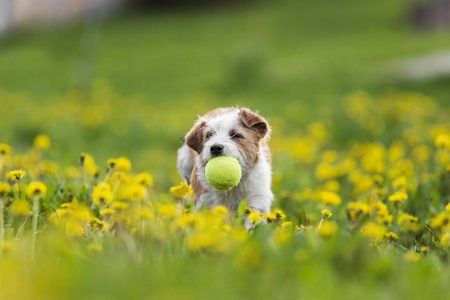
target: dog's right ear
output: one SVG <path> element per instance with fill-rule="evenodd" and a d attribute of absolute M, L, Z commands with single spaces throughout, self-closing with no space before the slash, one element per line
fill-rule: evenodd
<path fill-rule="evenodd" d="M 184 139 L 187 145 L 198 153 L 201 153 L 203 146 L 203 128 L 205 127 L 206 123 L 205 121 L 199 119 L 192 129 L 187 133 Z"/>

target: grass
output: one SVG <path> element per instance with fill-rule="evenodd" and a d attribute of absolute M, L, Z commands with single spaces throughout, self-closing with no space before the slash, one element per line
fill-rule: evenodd
<path fill-rule="evenodd" d="M 21 197 L 31 207 L 33 196 L 18 195 L 12 180 L 7 183 L 12 190 L 0 197 L 5 204 L 6 243 L 0 245 L 0 294 L 6 297 L 42 299 L 155 298 L 253 298 L 358 299 L 443 297 L 448 294 L 448 226 L 439 223 L 439 218 L 449 218 L 445 209 L 449 199 L 448 147 L 449 77 L 419 82 L 400 80 L 388 71 L 393 60 L 449 48 L 448 31 L 415 30 L 406 23 L 411 1 L 261 1 L 235 8 L 120 13 L 100 21 L 17 29 L 0 43 L 0 142 L 12 145 L 12 155 L 0 175 L 0 181 L 7 181 L 7 171 L 21 167 L 29 173 L 23 182 L 24 192 L 31 180 L 45 182 L 48 192 L 41 196 L 35 257 L 29 258 L 33 243 L 32 217 L 13 208 Z M 194 221 L 208 225 L 178 226 L 190 217 L 183 214 L 167 215 L 178 203 L 168 189 L 182 180 L 175 170 L 176 151 L 195 116 L 218 106 L 247 105 L 267 116 L 273 128 L 274 208 L 280 208 L 288 217 L 267 225 L 258 225 L 251 235 L 242 234 L 241 215 L 225 219 L 232 227 L 230 236 L 221 230 L 222 217 L 204 212 L 192 213 Z M 134 180 L 136 173 L 147 171 L 153 175 L 154 184 L 139 201 L 131 201 L 123 185 L 109 204 L 95 204 L 93 189 L 105 179 L 107 158 L 125 156 L 133 163 L 132 171 L 126 170 L 126 179 Z M 85 185 L 79 179 L 78 159 L 82 151 L 94 156 L 100 176 L 87 175 Z M 332 211 L 329 235 L 316 231 L 324 208 Z M 42 133 L 51 138 L 50 150 L 33 146 L 33 138 Z M 348 204 L 357 202 L 371 208 L 352 219 Z M 406 191 L 408 199 L 397 206 L 388 197 L 399 191 Z M 112 208 L 115 200 L 117 220 L 100 214 L 100 209 Z M 330 204 L 322 192 L 336 193 L 343 203 Z M 402 213 L 417 217 L 417 221 L 397 222 Z M 384 203 L 388 212 L 373 211 L 373 203 Z M 385 237 L 385 232 L 395 232 L 400 238 L 394 242 Z M 66 206 L 73 195 L 82 206 Z M 141 205 L 150 211 L 142 223 Z M 94 218 L 104 225 L 103 230 L 92 225 Z M 352 168 L 343 167 L 351 160 L 355 162 Z M 113 190 L 117 182 L 108 180 Z"/>

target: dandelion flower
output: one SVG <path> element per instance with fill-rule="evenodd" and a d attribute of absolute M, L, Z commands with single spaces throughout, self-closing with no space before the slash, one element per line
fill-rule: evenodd
<path fill-rule="evenodd" d="M 31 182 L 27 187 L 26 191 L 28 196 L 28 197 L 32 198 L 33 197 L 40 197 L 45 196 L 46 192 L 47 192 L 47 188 L 45 184 L 41 182 Z"/>
<path fill-rule="evenodd" d="M 37 135 L 33 143 L 35 147 L 39 149 L 43 149 L 44 150 L 49 148 L 51 143 L 49 137 L 45 135 Z"/>
<path fill-rule="evenodd" d="M 178 199 L 183 199 L 189 197 L 193 195 L 193 190 L 191 186 L 186 183 L 183 182 L 176 186 L 170 188 L 170 192 Z"/>
<path fill-rule="evenodd" d="M 340 196 L 336 193 L 327 191 L 322 191 L 320 194 L 320 198 L 321 202 L 326 203 L 324 204 L 336 206 L 340 204 L 341 204 L 342 200 Z"/>
<path fill-rule="evenodd" d="M 388 200 L 395 203 L 401 203 L 407 199 L 408 199 L 408 197 L 407 193 L 400 191 L 399 191 L 389 196 Z"/>
<path fill-rule="evenodd" d="M 323 209 L 321 212 L 322 217 L 323 219 L 327 219 L 331 217 L 332 216 L 332 212 L 331 211 L 327 209 Z"/>
<path fill-rule="evenodd" d="M 9 155 L 11 153 L 11 149 L 9 145 L 5 144 L 1 143 L 3 144 L 0 144 L 0 155 Z"/>
<path fill-rule="evenodd" d="M 397 234 L 391 231 L 389 233 L 388 231 L 385 235 L 386 238 L 391 242 L 393 242 L 399 240 L 399 238 Z"/>
<path fill-rule="evenodd" d="M 134 182 L 138 184 L 146 187 L 154 185 L 153 184 L 153 178 L 150 173 L 145 172 L 137 174 L 134 178 Z"/>
<path fill-rule="evenodd" d="M 11 211 L 13 215 L 20 216 L 28 216 L 32 214 L 31 210 L 30 212 L 30 207 L 29 203 L 25 200 L 21 199 L 16 199 L 18 200 L 14 200 L 11 205 Z"/>
<path fill-rule="evenodd" d="M 445 133 L 440 133 L 442 134 L 437 135 L 435 139 L 435 145 L 438 147 L 446 148 L 450 148 L 450 135 L 449 135 Z"/>
<path fill-rule="evenodd" d="M 126 172 L 130 171 L 132 166 L 131 162 L 128 158 L 124 157 L 120 157 L 115 160 L 115 168 L 120 171 Z"/>
<path fill-rule="evenodd" d="M 21 170 L 15 170 L 11 171 L 8 173 L 8 177 L 13 181 L 19 180 L 25 177 L 27 173 L 24 171 L 20 169 Z"/>
<path fill-rule="evenodd" d="M 0 182 L 0 197 L 3 197 L 7 195 L 11 190 L 10 186 L 9 184 L 4 182 Z"/>
<path fill-rule="evenodd" d="M 279 210 L 281 209 L 277 209 L 273 211 L 273 212 L 278 220 L 281 220 L 286 218 L 286 216 L 283 211 Z"/>
<path fill-rule="evenodd" d="M 326 220 L 322 222 L 322 224 L 316 229 L 317 234 L 323 237 L 328 237 L 333 235 L 337 232 L 338 228 L 338 226 L 335 222 Z"/>

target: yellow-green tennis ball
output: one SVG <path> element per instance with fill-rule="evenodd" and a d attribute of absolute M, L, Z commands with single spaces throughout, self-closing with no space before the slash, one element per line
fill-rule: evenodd
<path fill-rule="evenodd" d="M 205 169 L 205 174 L 208 184 L 218 190 L 229 190 L 239 184 L 241 177 L 241 167 L 237 159 L 233 157 L 225 156 L 220 156 L 210 159 L 208 162 Z"/>

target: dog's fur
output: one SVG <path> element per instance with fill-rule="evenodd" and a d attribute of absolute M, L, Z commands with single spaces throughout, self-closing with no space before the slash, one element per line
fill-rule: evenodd
<path fill-rule="evenodd" d="M 248 199 L 248 205 L 254 212 L 269 213 L 273 197 L 271 189 L 271 159 L 270 152 L 267 142 L 270 136 L 271 130 L 267 121 L 256 113 L 246 108 L 218 108 L 198 118 L 194 126 L 186 135 L 184 139 L 185 144 L 178 150 L 178 158 L 177 165 L 179 173 L 187 182 L 191 183 L 194 191 L 194 198 L 197 209 L 204 206 L 211 207 L 222 205 L 226 207 L 231 211 L 236 211 L 242 199 Z M 222 155 L 234 157 L 240 162 L 242 170 L 242 177 L 240 183 L 231 190 L 223 191 L 215 189 L 208 184 L 205 177 L 205 165 L 212 157 Z M 221 154 L 212 154 L 211 147 L 216 145 L 224 146 Z"/>

